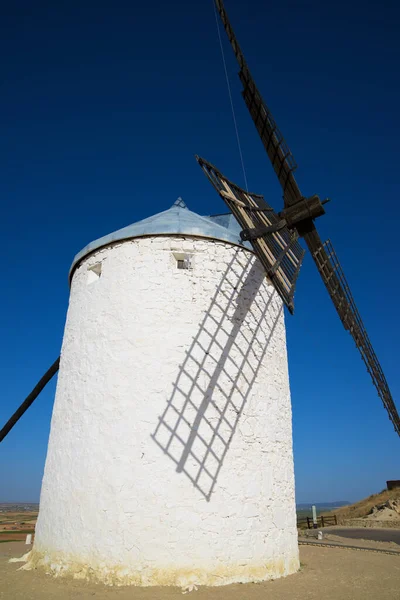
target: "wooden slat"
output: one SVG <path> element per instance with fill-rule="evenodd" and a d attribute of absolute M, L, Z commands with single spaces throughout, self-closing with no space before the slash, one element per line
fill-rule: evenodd
<path fill-rule="evenodd" d="M 225 199 L 233 202 L 239 206 L 244 207 L 246 207 L 246 204 L 237 199 L 236 197 L 227 192 L 223 190 L 220 190 L 220 195 Z"/>
<path fill-rule="evenodd" d="M 293 312 L 293 294 L 295 284 L 304 255 L 304 251 L 287 227 L 269 233 L 249 241 L 258 257 L 273 285 L 291 312 Z M 243 229 L 253 229 L 259 227 L 272 227 L 282 220 L 265 201 L 262 196 L 248 192 L 244 190 L 224 177 L 214 166 L 199 157 L 196 157 L 203 170 L 212 184 L 233 214 Z"/>
<path fill-rule="evenodd" d="M 270 250 L 267 245 L 263 238 L 258 238 L 252 242 L 259 247 L 259 250 L 266 255 L 272 267 L 275 262 L 276 258 Z M 280 268 L 276 272 L 275 276 L 278 277 L 282 284 L 286 289 L 289 294 L 291 288 L 291 284 L 289 280 Z M 249 228 L 254 227 L 254 223 L 244 210 L 240 207 L 237 208 L 241 216 L 243 223 Z M 223 195 L 228 199 L 232 201 L 232 197 L 235 198 L 234 194 L 226 181 L 221 179 L 221 182 L 229 193 L 229 195 Z"/>
<path fill-rule="evenodd" d="M 272 237 L 275 239 L 282 249 L 284 249 L 286 245 L 281 235 L 277 231 L 276 233 L 272 233 Z M 294 266 L 297 267 L 298 261 L 293 253 L 290 249 L 287 254 L 288 257 L 291 261 Z M 267 227 L 268 226 L 272 225 L 272 221 L 270 221 L 265 213 L 260 213 L 260 217 L 263 221 Z M 249 202 L 250 206 L 257 206 L 251 197 L 247 193 L 245 195 Z"/>

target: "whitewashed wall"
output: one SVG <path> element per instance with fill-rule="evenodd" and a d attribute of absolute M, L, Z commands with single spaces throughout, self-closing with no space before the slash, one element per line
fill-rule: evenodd
<path fill-rule="evenodd" d="M 295 572 L 299 567 L 295 511 L 290 398 L 282 302 L 264 276 L 262 268 L 252 253 L 227 243 L 201 239 L 154 237 L 127 241 L 99 250 L 84 260 L 74 274 L 66 326 L 34 547 L 28 566 L 41 564 L 55 574 L 71 573 L 78 577 L 91 577 L 107 583 L 131 583 L 139 585 L 189 585 L 193 583 L 213 585 L 275 578 Z M 191 269 L 177 269 L 177 259 L 190 258 Z"/>

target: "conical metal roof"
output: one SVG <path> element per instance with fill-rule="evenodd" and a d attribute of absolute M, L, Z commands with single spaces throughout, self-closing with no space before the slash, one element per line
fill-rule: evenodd
<path fill-rule="evenodd" d="M 182 199 L 178 198 L 169 209 L 123 228 L 91 242 L 76 255 L 71 266 L 70 275 L 79 262 L 87 255 L 100 248 L 119 241 L 139 237 L 157 235 L 188 235 L 221 240 L 237 245 L 241 245 L 251 249 L 248 243 L 241 242 L 240 233 L 241 228 L 231 213 L 227 214 L 211 216 L 201 216 L 189 210 Z"/>

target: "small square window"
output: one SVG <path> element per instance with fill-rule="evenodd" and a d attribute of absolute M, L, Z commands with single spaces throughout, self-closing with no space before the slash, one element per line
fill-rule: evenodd
<path fill-rule="evenodd" d="M 173 255 L 175 264 L 177 269 L 191 270 L 193 267 L 193 256 L 190 254 L 188 254 L 180 252 L 173 252 L 172 255 Z"/>
<path fill-rule="evenodd" d="M 189 264 L 188 260 L 182 259 L 178 259 L 177 262 L 177 268 L 180 269 L 187 269 L 189 268 Z"/>

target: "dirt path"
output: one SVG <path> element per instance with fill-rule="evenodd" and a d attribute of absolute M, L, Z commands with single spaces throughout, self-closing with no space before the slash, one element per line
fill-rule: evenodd
<path fill-rule="evenodd" d="M 202 587 L 190 593 L 194 600 L 398 600 L 400 585 L 400 557 L 334 548 L 300 547 L 302 566 L 301 572 L 284 579 L 257 584 L 232 585 L 216 588 L 208 588 Z M 0 600 L 177 600 L 182 597 L 182 591 L 177 588 L 145 588 L 127 587 L 113 588 L 86 583 L 68 578 L 55 579 L 39 571 L 17 571 L 19 564 L 7 562 L 10 557 L 21 556 L 26 550 L 26 546 L 19 542 L 0 544 Z"/>

